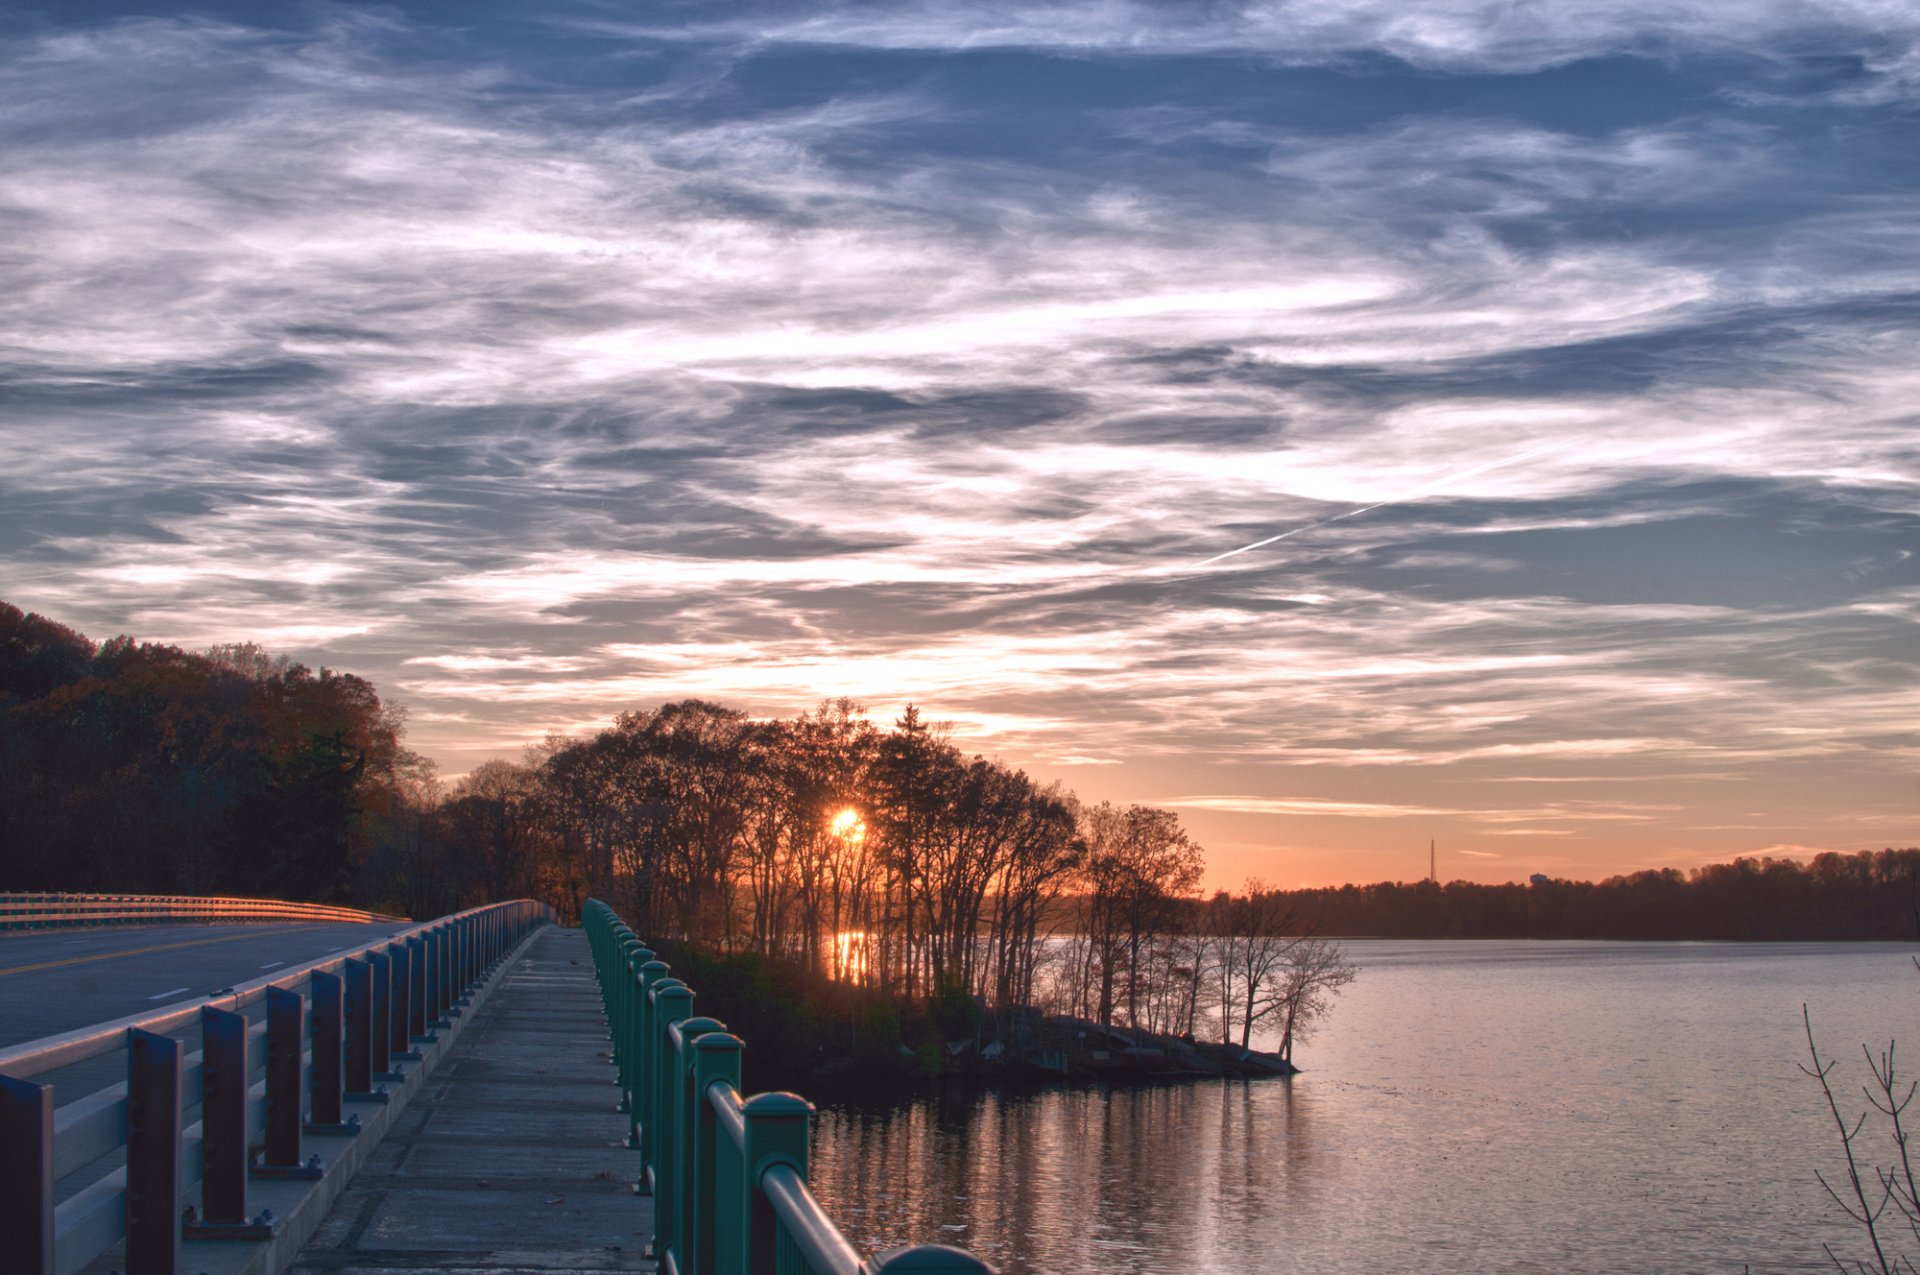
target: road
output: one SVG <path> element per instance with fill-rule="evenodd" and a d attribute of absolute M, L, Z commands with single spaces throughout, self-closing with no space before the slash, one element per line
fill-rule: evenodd
<path fill-rule="evenodd" d="M 347 948 L 362 945 L 404 927 L 404 923 L 377 923 L 173 925 L 0 934 L 0 1048 L 179 1003 Z"/>

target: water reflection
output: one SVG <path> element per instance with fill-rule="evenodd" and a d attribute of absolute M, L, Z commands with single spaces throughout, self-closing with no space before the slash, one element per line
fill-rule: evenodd
<path fill-rule="evenodd" d="M 816 1133 L 814 1187 L 863 1249 L 936 1238 L 970 1247 L 1009 1273 L 1431 1270 L 1435 1272 L 1811 1271 L 1829 1269 L 1818 1245 L 1852 1239 L 1826 1211 L 1812 1175 L 1831 1138 L 1795 1064 L 1800 1000 L 1821 1005 L 1836 1053 L 1895 1028 L 1915 989 L 1905 949 L 1891 945 L 1576 945 L 1355 943 L 1365 972 L 1293 1081 L 1212 1081 L 1143 1089 L 948 1094 L 889 1106 L 843 1105 L 822 1110 Z"/>

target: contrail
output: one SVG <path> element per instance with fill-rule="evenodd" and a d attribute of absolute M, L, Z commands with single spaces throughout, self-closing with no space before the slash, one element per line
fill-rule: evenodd
<path fill-rule="evenodd" d="M 1226 559 L 1279 542 L 1288 538 L 1387 506 L 1411 501 L 1452 483 L 1519 462 L 1542 453 L 1557 450 L 1559 445 L 1546 445 L 1511 456 L 1489 462 L 1436 479 L 1420 487 L 1392 498 L 1360 507 L 1321 521 L 1291 529 L 1275 535 L 1216 555 L 1196 564 L 1194 569 L 1204 568 Z"/>

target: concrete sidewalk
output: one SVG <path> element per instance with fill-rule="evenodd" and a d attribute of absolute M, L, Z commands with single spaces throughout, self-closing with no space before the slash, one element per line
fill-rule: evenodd
<path fill-rule="evenodd" d="M 587 940 L 580 930 L 549 929 L 539 935 L 478 1013 L 478 1017 L 353 1181 L 291 1269 L 298 1275 L 388 1275 L 434 1269 L 470 1272 L 652 1271 L 643 1253 L 652 1231 L 651 1200 L 632 1193 L 639 1157 L 624 1146 L 628 1118 L 615 1111 L 619 1094 Z"/>

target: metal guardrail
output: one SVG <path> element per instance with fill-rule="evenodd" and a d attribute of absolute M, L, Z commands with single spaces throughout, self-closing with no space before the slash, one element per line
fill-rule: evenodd
<path fill-rule="evenodd" d="M 396 1064 L 423 1058 L 413 1045 L 435 1041 L 473 988 L 531 931 L 555 920 L 546 904 L 523 900 L 478 908 L 383 936 L 363 947 L 254 980 L 199 1001 L 0 1049 L 0 1264 L 19 1275 L 74 1275 L 125 1240 L 125 1275 L 176 1275 L 183 1238 L 272 1241 L 277 1223 L 248 1210 L 249 1180 L 323 1178 L 321 1157 L 303 1151 L 303 1136 L 352 1137 L 362 1126 L 347 1105 L 387 1101 L 378 1081 L 403 1079 Z M 124 1054 L 126 1081 L 56 1106 L 54 1085 L 34 1081 L 68 1066 Z M 187 1055 L 184 1042 L 168 1034 L 199 1024 L 200 1049 Z M 198 1186 L 198 1208 L 184 1208 Z"/>
<path fill-rule="evenodd" d="M 0 930 L 154 924 L 168 921 L 183 922 L 303 921 L 352 923 L 407 919 L 338 906 L 253 898 L 59 893 L 0 893 Z"/>
<path fill-rule="evenodd" d="M 691 1016 L 694 994 L 604 903 L 590 899 L 582 913 L 607 1014 L 631 1145 L 642 1153 L 641 1187 L 654 1195 L 654 1252 L 663 1275 L 904 1275 L 908 1272 L 992 1275 L 992 1268 L 969 1253 L 940 1244 L 897 1248 L 864 1260 L 841 1233 L 807 1186 L 812 1104 L 792 1093 L 739 1094 L 743 1042 L 713 1018 Z"/>

